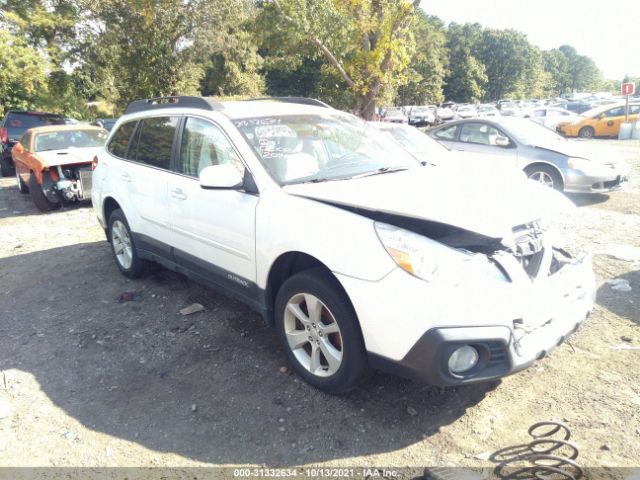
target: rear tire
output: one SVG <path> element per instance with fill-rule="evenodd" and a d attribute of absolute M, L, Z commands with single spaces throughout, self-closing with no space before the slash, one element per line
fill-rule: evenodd
<path fill-rule="evenodd" d="M 547 165 L 533 165 L 525 169 L 525 173 L 529 179 L 536 181 L 548 187 L 559 191 L 563 191 L 563 181 L 561 176 L 557 170 Z"/>
<path fill-rule="evenodd" d="M 25 194 L 29 193 L 29 187 L 25 184 L 16 167 L 16 172 L 15 172 L 17 183 L 18 189 L 20 193 Z"/>
<path fill-rule="evenodd" d="M 4 155 L 0 153 L 0 170 L 3 177 L 5 177 L 12 176 L 14 172 L 14 168 L 10 161 Z"/>
<path fill-rule="evenodd" d="M 595 137 L 595 131 L 593 127 L 587 126 L 583 127 L 579 130 L 578 134 L 579 138 L 590 139 Z"/>
<path fill-rule="evenodd" d="M 346 392 L 354 388 L 367 377 L 369 371 L 364 343 L 356 314 L 346 294 L 339 286 L 335 278 L 324 269 L 313 269 L 298 273 L 286 280 L 278 292 L 275 304 L 275 317 L 276 329 L 282 346 L 293 368 L 306 382 L 323 391 L 335 394 Z"/>
<path fill-rule="evenodd" d="M 144 275 L 146 268 L 146 262 L 140 258 L 137 252 L 131 231 L 125 216 L 121 209 L 116 209 L 111 214 L 108 221 L 108 236 L 115 262 L 122 274 L 129 278 L 135 279 Z"/>
<path fill-rule="evenodd" d="M 33 201 L 37 208 L 41 211 L 49 211 L 59 209 L 61 206 L 61 202 L 52 202 L 48 199 L 44 193 L 40 184 L 38 184 L 37 180 L 33 172 L 30 177 L 28 187 L 30 195 Z"/>

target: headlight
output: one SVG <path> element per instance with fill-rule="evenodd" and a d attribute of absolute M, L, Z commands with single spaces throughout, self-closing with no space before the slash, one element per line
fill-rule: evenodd
<path fill-rule="evenodd" d="M 501 270 L 484 255 L 467 253 L 457 249 L 448 247 L 426 237 L 404 229 L 383 223 L 375 222 L 375 230 L 382 244 L 388 253 L 398 266 L 415 277 L 428 281 L 442 281 L 451 285 L 458 285 L 464 281 L 471 280 L 476 282 L 478 278 L 508 281 Z"/>
<path fill-rule="evenodd" d="M 569 168 L 579 170 L 585 170 L 590 168 L 592 164 L 589 160 L 583 158 L 571 157 L 568 160 L 568 164 Z"/>

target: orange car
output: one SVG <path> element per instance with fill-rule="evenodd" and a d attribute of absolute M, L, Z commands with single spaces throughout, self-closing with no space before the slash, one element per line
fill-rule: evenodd
<path fill-rule="evenodd" d="M 18 188 L 21 193 L 29 193 L 36 206 L 42 211 L 57 209 L 64 203 L 89 199 L 91 191 L 91 166 L 93 158 L 106 141 L 108 134 L 105 129 L 91 126 L 65 125 L 54 125 L 34 128 L 27 130 L 11 152 L 16 173 Z"/>
<path fill-rule="evenodd" d="M 599 107 L 589 110 L 569 122 L 564 122 L 557 124 L 556 129 L 557 132 L 569 137 L 591 138 L 596 137 L 617 137 L 619 133 L 621 124 L 625 121 L 625 103 L 618 103 Z M 635 122 L 638 118 L 640 110 L 640 104 L 634 102 L 629 105 L 629 122 Z"/>

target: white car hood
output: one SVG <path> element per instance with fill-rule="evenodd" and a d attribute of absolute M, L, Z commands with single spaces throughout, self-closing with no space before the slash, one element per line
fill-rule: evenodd
<path fill-rule="evenodd" d="M 484 176 L 479 172 L 470 172 L 468 168 L 460 170 L 456 167 L 420 167 L 405 171 L 377 175 L 357 179 L 288 185 L 283 188 L 286 193 L 335 204 L 438 222 L 454 226 L 493 238 L 502 239 L 511 239 L 513 227 L 552 216 L 562 210 L 574 208 L 574 204 L 558 192 L 518 176 L 508 174 L 506 182 L 497 175 Z"/>
<path fill-rule="evenodd" d="M 36 153 L 49 167 L 83 163 L 90 163 L 102 147 L 87 147 L 83 148 L 69 147 L 71 148 L 38 152 Z"/>

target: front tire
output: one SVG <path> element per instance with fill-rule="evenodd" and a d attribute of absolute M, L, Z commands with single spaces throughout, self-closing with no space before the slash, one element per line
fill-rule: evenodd
<path fill-rule="evenodd" d="M 41 211 L 49 211 L 59 209 L 61 206 L 61 202 L 51 202 L 46 196 L 43 191 L 41 186 L 38 182 L 33 172 L 30 177 L 28 187 L 30 195 L 33 201 L 37 208 Z"/>
<path fill-rule="evenodd" d="M 140 258 L 137 252 L 131 231 L 125 216 L 121 209 L 117 209 L 112 212 L 108 222 L 108 234 L 115 262 L 122 274 L 129 278 L 135 279 L 141 277 L 145 272 L 146 262 Z"/>
<path fill-rule="evenodd" d="M 535 165 L 527 168 L 525 171 L 528 178 L 532 180 L 540 183 L 547 187 L 555 189 L 559 191 L 563 191 L 563 182 L 561 177 L 557 170 L 547 165 Z"/>
<path fill-rule="evenodd" d="M 587 126 L 581 128 L 578 133 L 578 137 L 586 139 L 591 139 L 595 137 L 595 131 L 593 127 Z"/>
<path fill-rule="evenodd" d="M 348 391 L 356 387 L 365 378 L 368 371 L 366 351 L 356 314 L 345 292 L 341 289 L 332 275 L 323 269 L 314 269 L 299 273 L 286 280 L 278 292 L 275 304 L 275 320 L 278 336 L 288 358 L 294 369 L 306 382 L 323 391 L 336 394 Z"/>

